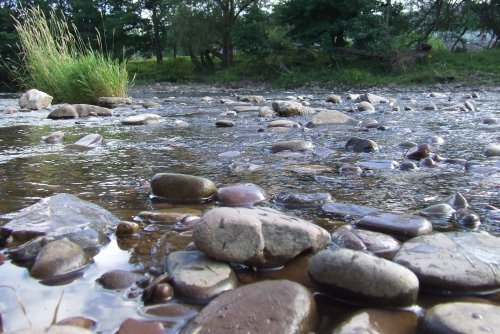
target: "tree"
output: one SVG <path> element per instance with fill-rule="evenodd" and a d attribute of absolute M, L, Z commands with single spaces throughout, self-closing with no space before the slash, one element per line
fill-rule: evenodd
<path fill-rule="evenodd" d="M 233 61 L 233 48 L 232 33 L 237 20 L 241 14 L 243 12 L 252 5 L 258 3 L 260 0 L 212 0 L 215 6 L 214 9 L 218 11 L 219 23 L 218 24 L 222 40 L 222 57 L 224 67 L 229 67 Z"/>
<path fill-rule="evenodd" d="M 325 47 L 345 47 L 347 44 L 349 30 L 356 20 L 361 20 L 372 13 L 378 1 L 360 0 L 290 0 L 276 7 L 278 15 L 282 24 L 289 24 L 291 27 L 289 35 L 299 41 L 308 44 L 320 43 Z"/>

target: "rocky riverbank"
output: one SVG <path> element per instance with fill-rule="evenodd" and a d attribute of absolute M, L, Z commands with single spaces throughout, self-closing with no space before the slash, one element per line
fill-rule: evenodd
<path fill-rule="evenodd" d="M 4 113 L 0 118 L 0 136 L 2 184 L 0 270 L 0 326 L 6 332 L 48 327 L 55 311 L 56 324 L 49 331 L 61 333 L 86 332 L 125 333 L 143 331 L 155 333 L 348 333 L 376 331 L 380 333 L 494 333 L 500 324 L 500 204 L 499 200 L 500 150 L 498 103 L 499 91 L 494 88 L 446 87 L 384 88 L 367 91 L 312 90 L 274 91 L 266 87 L 237 88 L 167 85 L 136 87 L 128 100 L 102 99 L 102 106 L 39 104 L 25 105 L 14 98 L 0 100 Z M 19 299 L 26 309 L 23 313 L 15 300 Z"/>

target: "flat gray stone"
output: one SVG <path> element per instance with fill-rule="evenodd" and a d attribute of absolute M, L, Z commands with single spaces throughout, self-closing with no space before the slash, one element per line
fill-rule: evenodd
<path fill-rule="evenodd" d="M 431 308 L 426 312 L 422 326 L 426 333 L 433 334 L 473 334 L 498 333 L 500 329 L 500 306 L 478 303 L 457 302 L 453 303 L 439 304 Z"/>
<path fill-rule="evenodd" d="M 242 333 L 263 334 L 309 334 L 314 328 L 317 316 L 315 302 L 308 290 L 300 284 L 286 280 L 275 280 L 250 284 L 237 289 L 226 292 L 216 298 L 205 307 L 195 319 L 182 329 L 181 334 L 209 333 L 226 334 Z"/>
<path fill-rule="evenodd" d="M 67 149 L 78 151 L 85 151 L 93 149 L 102 144 L 103 138 L 103 137 L 98 134 L 89 134 L 79 139 L 79 140 L 72 144 L 66 146 Z"/>
<path fill-rule="evenodd" d="M 394 238 L 388 235 L 382 233 L 353 228 L 351 226 L 341 226 L 332 233 L 332 243 L 344 248 L 367 251 L 376 255 L 386 257 L 392 257 L 400 248 L 400 242 Z"/>
<path fill-rule="evenodd" d="M 315 125 L 313 126 L 320 125 L 351 125 L 356 126 L 359 122 L 339 111 L 333 110 L 325 110 L 313 115 L 310 124 Z"/>
<path fill-rule="evenodd" d="M 37 203 L 21 210 L 15 215 L 13 219 L 3 226 L 0 231 L 4 234 L 9 234 L 17 241 L 26 241 L 36 236 L 48 234 L 62 228 L 66 228 L 71 226 L 80 228 L 89 227 L 104 233 L 110 228 L 114 227 L 121 221 L 111 213 L 95 204 L 80 199 L 73 195 L 63 193 L 42 199 Z"/>
<path fill-rule="evenodd" d="M 418 276 L 423 288 L 443 292 L 449 291 L 463 293 L 494 290 L 500 288 L 500 238 L 485 233 L 463 232 L 448 232 L 418 237 L 405 242 L 394 258 L 394 261 L 410 269 Z"/>
<path fill-rule="evenodd" d="M 391 261 L 383 259 L 367 253 L 343 248 L 323 250 L 313 256 L 309 264 L 309 274 L 312 280 L 318 283 L 321 287 L 335 296 L 356 302 L 388 306 L 409 306 L 415 304 L 418 294 L 419 282 L 415 274 L 406 268 Z"/>
<path fill-rule="evenodd" d="M 322 204 L 322 209 L 324 213 L 329 214 L 336 214 L 341 215 L 356 216 L 361 217 L 381 210 L 378 209 L 349 203 L 331 202 Z"/>
<path fill-rule="evenodd" d="M 373 212 L 366 215 L 356 221 L 356 226 L 367 229 L 384 233 L 396 235 L 402 237 L 410 238 L 426 234 L 432 233 L 432 223 L 423 217 L 415 215 L 411 215 L 397 212 L 392 212 L 376 211 L 378 212 Z"/>
<path fill-rule="evenodd" d="M 169 254 L 167 260 L 167 271 L 173 278 L 173 285 L 177 297 L 192 303 L 206 303 L 223 292 L 236 288 L 238 284 L 238 280 L 234 271 L 227 263 L 214 260 L 199 251 L 179 251 Z"/>

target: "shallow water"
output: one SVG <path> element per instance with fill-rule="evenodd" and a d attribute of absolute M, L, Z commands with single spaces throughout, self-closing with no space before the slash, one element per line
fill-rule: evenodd
<path fill-rule="evenodd" d="M 401 111 L 392 111 L 390 104 L 379 104 L 375 113 L 356 112 L 349 115 L 358 120 L 372 118 L 387 127 L 387 131 L 372 129 L 366 132 L 354 127 L 326 127 L 282 129 L 267 128 L 268 119 L 259 118 L 256 112 L 244 112 L 235 117 L 220 116 L 233 107 L 219 103 L 220 98 L 236 99 L 235 95 L 264 95 L 269 101 L 291 95 L 311 95 L 310 106 L 346 110 L 354 106 L 354 102 L 345 99 L 347 92 L 335 92 L 345 100 L 340 106 L 324 102 L 326 96 L 333 92 L 323 89 L 307 89 L 292 91 L 234 90 L 203 86 L 168 86 L 139 87 L 130 93 L 136 101 L 157 98 L 160 106 L 146 110 L 166 117 L 166 122 L 144 126 L 124 126 L 119 122 L 133 111 L 129 108 L 115 108 L 113 117 L 55 121 L 46 119 L 47 111 L 0 115 L 0 214 L 7 214 L 33 204 L 38 200 L 56 193 L 67 192 L 102 206 L 124 220 L 134 220 L 140 211 L 162 209 L 199 214 L 215 204 L 181 206 L 155 202 L 149 195 L 148 179 L 157 172 L 178 172 L 210 178 L 218 186 L 241 182 L 251 182 L 263 188 L 270 196 L 280 191 L 311 193 L 327 192 L 337 201 L 414 214 L 458 191 L 467 198 L 470 208 L 480 215 L 482 223 L 478 229 L 500 236 L 500 217 L 483 208 L 487 205 L 500 206 L 500 164 L 498 159 L 484 157 L 484 145 L 499 141 L 500 124 L 498 104 L 500 89 L 493 87 L 477 89 L 480 98 L 472 100 L 477 111 L 423 111 L 423 105 L 433 100 L 440 109 L 464 101 L 463 97 L 475 89 L 456 87 L 414 87 L 410 89 L 382 89 L 370 92 L 384 96 L 396 98 Z M 97 320 L 96 332 L 113 333 L 127 317 L 141 318 L 140 300 L 100 289 L 94 280 L 111 268 L 145 272 L 151 267 L 163 268 L 165 256 L 170 252 L 185 248 L 191 240 L 189 234 L 177 232 L 170 225 L 142 224 L 142 239 L 125 243 L 114 240 L 95 257 L 95 261 L 79 280 L 60 286 L 46 286 L 29 277 L 27 270 L 8 261 L 0 267 L 0 284 L 14 287 L 27 311 L 26 318 L 20 310 L 13 291 L 0 287 L 0 310 L 5 331 L 11 331 L 27 327 L 27 317 L 35 327 L 48 326 L 58 301 L 64 291 L 57 319 L 81 315 Z M 435 168 L 422 168 L 410 172 L 378 167 L 381 160 L 402 162 L 406 151 L 398 145 L 406 141 L 424 143 L 435 134 L 445 139 L 443 144 L 433 146 L 433 152 L 445 158 L 459 158 L 478 164 L 468 170 L 459 165 L 441 163 Z M 246 283 L 265 278 L 288 278 L 310 286 L 301 258 L 281 270 L 263 273 L 239 270 L 240 281 Z M 321 214 L 319 209 L 277 209 L 313 221 L 331 231 L 348 220 Z M 271 153 L 271 143 L 291 139 L 312 140 L 316 149 L 305 153 Z M 68 150 L 64 147 L 89 133 L 99 133 L 107 142 L 95 150 L 80 153 Z M 328 313 L 331 308 L 348 314 L 354 307 L 317 296 L 323 318 L 317 332 L 327 332 L 331 326 Z M 345 141 L 354 136 L 369 138 L 377 142 L 381 148 L 377 153 L 352 153 L 344 150 Z M 64 143 L 50 145 L 42 142 L 40 138 L 58 130 L 65 132 Z M 337 172 L 342 165 L 360 163 L 363 175 L 341 175 Z M 0 94 L 0 110 L 9 105 L 17 105 L 16 97 Z M 245 163 L 251 163 L 263 168 L 255 171 L 236 172 L 234 167 Z M 232 128 L 216 128 L 215 121 L 227 117 L 236 123 Z M 428 98 L 429 92 L 438 90 L 446 94 L 444 98 Z M 312 165 L 327 169 L 314 174 L 303 169 Z M 191 124 L 186 129 L 173 126 L 175 120 L 182 120 Z M 431 298 L 421 295 L 419 305 L 427 307 Z M 293 118 L 304 126 L 311 116 Z M 496 124 L 482 124 L 485 118 L 497 118 Z M 215 97 L 213 103 L 200 102 L 203 96 Z M 403 111 L 404 105 L 412 105 L 414 112 Z M 174 96 L 173 102 L 163 102 L 169 96 Z M 406 97 L 415 98 L 415 103 L 402 99 Z M 274 206 L 270 201 L 261 205 Z"/>

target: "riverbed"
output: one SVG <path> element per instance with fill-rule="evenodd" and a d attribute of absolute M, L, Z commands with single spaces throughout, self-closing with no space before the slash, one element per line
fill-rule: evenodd
<path fill-rule="evenodd" d="M 149 179 L 157 173 L 179 173 L 204 177 L 211 180 L 219 187 L 239 183 L 254 183 L 267 193 L 267 201 L 259 204 L 305 219 L 333 232 L 339 227 L 353 222 L 353 217 L 344 217 L 322 210 L 320 206 L 305 208 L 288 207 L 272 200 L 278 192 L 299 193 L 329 193 L 333 201 L 419 215 L 422 210 L 456 193 L 466 197 L 470 209 L 480 217 L 480 224 L 470 227 L 454 221 L 449 224 L 434 223 L 434 234 L 446 231 L 483 231 L 500 237 L 500 180 L 500 161 L 497 156 L 486 156 L 485 146 L 500 142 L 500 88 L 448 85 L 340 90 L 313 88 L 276 90 L 265 87 L 228 88 L 220 86 L 159 84 L 133 88 L 130 93 L 134 105 L 115 108 L 111 117 L 90 117 L 67 120 L 49 120 L 45 110 L 0 115 L 0 214 L 4 215 L 18 211 L 56 193 L 70 193 L 105 208 L 123 220 L 140 222 L 141 238 L 124 243 L 111 236 L 111 242 L 102 248 L 82 277 L 66 284 L 49 287 L 30 277 L 26 268 L 7 259 L 0 267 L 1 285 L 14 288 L 0 288 L 0 313 L 5 332 L 27 328 L 49 326 L 60 298 L 57 319 L 82 316 L 96 321 L 95 332 L 114 333 L 126 318 L 151 319 L 142 310 L 142 300 L 100 288 L 94 281 L 105 272 L 117 268 L 146 274 L 152 268 L 164 269 L 166 255 L 172 252 L 185 249 L 192 241 L 190 234 L 169 225 L 141 221 L 138 216 L 141 211 L 184 212 L 197 217 L 218 204 L 212 202 L 184 205 L 159 201 L 150 195 Z M 308 126 L 312 115 L 289 117 L 298 125 L 288 128 L 270 128 L 269 122 L 281 117 L 259 117 L 258 110 L 232 113 L 240 95 L 260 95 L 267 100 L 259 106 L 269 105 L 276 100 L 295 100 L 317 109 L 336 109 L 369 126 Z M 284 278 L 312 287 L 305 269 L 310 255 L 306 254 L 293 260 L 280 270 L 255 272 L 247 268 L 236 268 L 241 285 L 261 280 Z M 320 318 L 316 329 L 318 333 L 327 333 L 361 306 L 336 300 L 322 294 L 316 294 Z M 403 170 L 398 167 L 405 161 L 408 148 L 404 142 L 428 143 L 439 157 L 435 166 Z M 105 142 L 93 150 L 78 153 L 65 147 L 87 134 L 100 134 Z M 368 92 L 391 99 L 388 103 L 378 103 L 372 112 L 358 111 L 354 95 Z M 455 300 L 460 297 L 421 293 L 417 305 L 407 311 L 420 316 L 427 307 L 441 302 Z M 273 153 L 272 144 L 288 140 L 312 141 L 314 148 L 305 151 Z M 134 126 L 121 124 L 123 119 L 134 113 L 156 113 L 165 119 L 160 123 Z M 345 149 L 346 140 L 353 137 L 368 138 L 379 144 L 376 152 L 353 152 Z M 56 131 L 64 131 L 64 142 L 53 144 L 43 143 L 42 138 Z M 17 106 L 18 95 L 1 94 L 0 110 L 8 106 Z M 500 306 L 500 297 L 497 293 L 472 297 Z M 336 104 L 325 101 L 330 94 L 338 94 L 343 102 Z M 358 166 L 360 173 L 340 173 L 345 166 Z M 233 127 L 216 127 L 216 122 L 224 119 L 233 122 Z M 460 107 L 466 100 L 473 106 L 472 110 Z M 431 102 L 437 106 L 437 110 L 425 110 Z M 171 326 L 170 332 L 177 332 L 180 326 Z M 26 314 L 20 308 L 17 299 L 25 306 Z M 192 305 L 193 309 L 200 310 L 201 305 Z M 231 99 L 235 104 L 220 102 Z M 8 222 L 7 215 L 0 223 Z"/>

